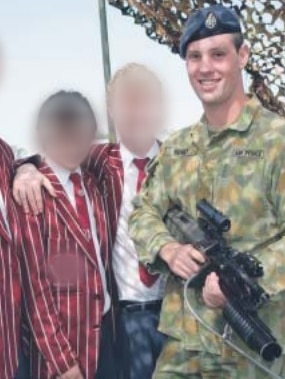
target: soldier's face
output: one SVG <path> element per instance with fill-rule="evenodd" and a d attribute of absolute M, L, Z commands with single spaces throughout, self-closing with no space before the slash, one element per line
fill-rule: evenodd
<path fill-rule="evenodd" d="M 126 143 L 135 144 L 151 141 L 155 138 L 162 126 L 164 119 L 163 97 L 160 89 L 155 85 L 138 85 L 121 83 L 114 91 L 109 107 L 109 112 L 114 123 L 115 129 L 119 136 L 121 141 Z"/>
<path fill-rule="evenodd" d="M 246 45 L 243 45 L 238 52 L 234 44 L 233 35 L 229 34 L 225 34 L 207 38 L 190 43 L 187 50 L 186 60 L 188 75 L 191 83 L 197 95 L 205 106 L 216 105 L 220 105 L 226 102 L 230 98 L 234 97 L 242 85 L 242 70 L 246 65 L 248 58 L 248 50 Z"/>

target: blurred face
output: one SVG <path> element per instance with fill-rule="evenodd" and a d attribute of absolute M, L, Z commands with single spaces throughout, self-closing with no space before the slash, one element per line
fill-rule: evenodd
<path fill-rule="evenodd" d="M 225 34 L 207 38 L 190 43 L 187 50 L 186 59 L 187 70 L 190 81 L 196 93 L 202 102 L 204 106 L 221 105 L 234 96 L 241 87 L 242 83 L 242 70 L 246 65 L 248 58 L 248 49 L 246 45 L 242 46 L 238 52 L 235 46 L 232 34 Z"/>
<path fill-rule="evenodd" d="M 158 84 L 158 83 L 126 82 L 122 81 L 118 83 L 112 94 L 109 105 L 109 111 L 110 115 L 120 139 L 124 144 L 133 145 L 152 143 L 155 138 L 162 127 L 164 120 L 163 121 L 164 111 L 162 90 Z"/>
<path fill-rule="evenodd" d="M 39 127 L 39 136 L 42 147 L 43 146 L 45 154 L 57 164 L 67 169 L 73 170 L 79 167 L 86 158 L 89 152 L 94 139 L 95 139 L 96 129 L 95 125 L 91 121 L 82 119 L 83 120 L 65 122 L 59 121 L 44 121 Z"/>

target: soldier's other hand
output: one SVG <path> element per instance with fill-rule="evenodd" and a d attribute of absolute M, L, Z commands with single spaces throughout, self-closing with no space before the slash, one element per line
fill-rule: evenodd
<path fill-rule="evenodd" d="M 205 262 L 205 258 L 202 253 L 197 250 L 191 245 L 183 245 L 177 242 L 172 242 L 163 246 L 159 254 L 162 260 L 164 260 L 168 265 L 171 271 L 176 275 L 184 279 L 187 279 L 201 270 L 201 265 Z"/>
<path fill-rule="evenodd" d="M 49 192 L 51 196 L 56 197 L 55 191 L 52 185 L 48 179 L 41 173 L 37 169 L 33 164 L 29 164 L 27 163 L 18 168 L 14 179 L 13 186 L 13 195 L 15 200 L 19 205 L 23 207 L 25 213 L 30 213 L 30 209 L 34 215 L 37 215 L 43 211 L 43 206 L 42 189 L 43 187 Z"/>
<path fill-rule="evenodd" d="M 60 375 L 60 379 L 84 379 L 83 375 L 82 374 L 78 365 L 76 365 L 73 367 L 62 375 L 61 377 Z"/>
<path fill-rule="evenodd" d="M 209 307 L 214 309 L 217 308 L 223 308 L 226 303 L 226 299 L 223 293 L 220 288 L 219 281 L 219 279 L 216 273 L 212 273 L 207 276 L 204 287 L 203 288 L 202 294 L 204 303 Z"/>

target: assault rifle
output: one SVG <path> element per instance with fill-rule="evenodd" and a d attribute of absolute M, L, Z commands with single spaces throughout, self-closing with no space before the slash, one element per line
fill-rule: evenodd
<path fill-rule="evenodd" d="M 227 243 L 224 234 L 231 229 L 231 220 L 204 199 L 197 202 L 197 208 L 201 216 L 196 220 L 177 206 L 169 210 L 164 220 L 170 232 L 179 242 L 192 245 L 206 256 L 206 263 L 201 268 L 200 272 L 189 280 L 189 287 L 201 289 L 208 274 L 214 272 L 218 275 L 220 287 L 228 302 L 223 309 L 223 317 L 229 325 L 245 343 L 248 347 L 259 354 L 266 361 L 271 362 L 282 355 L 282 349 L 268 327 L 258 316 L 258 309 L 269 301 L 269 296 L 259 284 L 257 280 L 263 276 L 264 272 L 261 262 L 252 254 L 236 250 Z"/>

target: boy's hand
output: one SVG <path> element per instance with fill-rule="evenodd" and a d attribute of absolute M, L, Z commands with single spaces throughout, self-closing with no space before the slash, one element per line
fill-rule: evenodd
<path fill-rule="evenodd" d="M 44 175 L 38 171 L 36 167 L 32 164 L 27 163 L 18 168 L 14 179 L 13 186 L 13 195 L 15 200 L 19 205 L 23 207 L 25 213 L 30 213 L 30 209 L 34 215 L 37 215 L 43 211 L 43 206 L 42 189 L 43 187 L 49 192 L 51 196 L 56 197 L 55 191 L 52 185 L 48 179 Z"/>
<path fill-rule="evenodd" d="M 61 376 L 60 375 L 60 379 L 84 379 L 83 375 L 82 375 L 80 370 L 78 366 L 76 365 L 66 372 Z"/>

